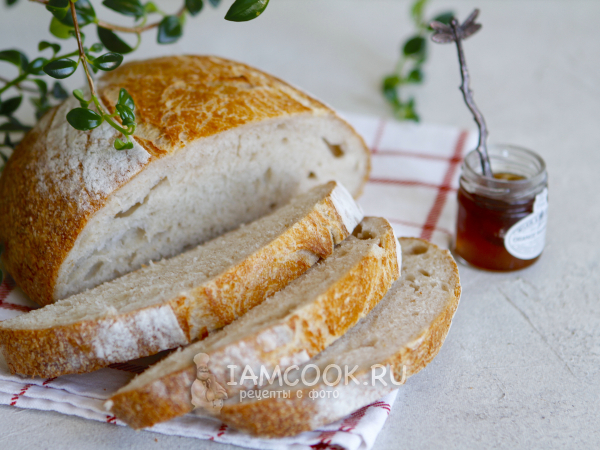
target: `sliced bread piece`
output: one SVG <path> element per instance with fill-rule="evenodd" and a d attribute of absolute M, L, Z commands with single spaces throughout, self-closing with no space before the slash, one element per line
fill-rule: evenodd
<path fill-rule="evenodd" d="M 348 236 L 362 218 L 362 212 L 345 188 L 334 181 L 299 196 L 274 213 L 178 256 L 152 264 L 135 272 L 59 302 L 0 323 L 0 346 L 11 371 L 31 376 L 52 377 L 68 373 L 88 372 L 116 362 L 126 361 L 192 342 L 233 321 L 304 272 L 318 260 L 332 254 L 335 245 Z"/>
<path fill-rule="evenodd" d="M 450 253 L 420 239 L 400 238 L 403 256 L 402 276 L 373 311 L 340 339 L 295 372 L 289 374 L 290 383 L 299 382 L 295 387 L 272 385 L 262 391 L 263 399 L 232 397 L 225 401 L 218 417 L 227 424 L 255 435 L 274 437 L 293 435 L 341 419 L 356 410 L 375 401 L 398 387 L 407 377 L 423 369 L 436 355 L 443 344 L 459 301 L 461 290 L 457 267 Z M 304 383 L 300 376 L 307 364 L 314 364 L 320 371 L 319 383 L 310 386 Z M 317 375 L 315 367 L 307 367 L 304 379 L 311 384 Z M 342 368 L 342 377 L 336 384 L 337 369 L 329 369 L 325 379 L 322 374 L 331 363 Z M 345 365 L 349 373 L 356 365 L 355 381 L 345 375 Z M 376 377 L 383 375 L 383 366 L 386 370 L 385 385 Z M 389 378 L 392 371 L 394 378 Z"/>
<path fill-rule="evenodd" d="M 384 218 L 365 218 L 350 237 L 340 244 L 331 256 L 321 262 L 276 294 L 230 325 L 207 338 L 169 356 L 149 369 L 115 394 L 107 403 L 107 409 L 134 428 L 146 427 L 192 411 L 191 387 L 196 377 L 196 366 L 193 360 L 198 353 L 209 355 L 213 374 L 230 396 L 253 384 L 231 385 L 225 383 L 229 373 L 228 366 L 234 365 L 238 368 L 235 376 L 238 380 L 244 367 L 249 365 L 259 373 L 261 365 L 271 371 L 278 365 L 282 371 L 294 364 L 301 364 L 320 352 L 354 325 L 377 304 L 400 274 L 401 254 L 391 226 Z"/>

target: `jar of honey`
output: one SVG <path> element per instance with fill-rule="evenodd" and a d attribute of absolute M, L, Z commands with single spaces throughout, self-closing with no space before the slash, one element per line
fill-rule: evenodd
<path fill-rule="evenodd" d="M 541 157 L 529 150 L 509 145 L 499 145 L 488 148 L 493 177 L 483 176 L 480 157 L 477 151 L 470 152 L 463 162 L 458 195 L 458 211 L 455 246 L 455 253 L 459 258 L 479 268 L 498 271 L 508 271 L 521 269 L 529 266 L 539 259 L 544 247 L 547 216 L 547 174 L 545 164 Z"/>

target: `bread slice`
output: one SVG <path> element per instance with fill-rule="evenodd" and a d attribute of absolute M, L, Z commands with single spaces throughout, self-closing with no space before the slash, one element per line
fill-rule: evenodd
<path fill-rule="evenodd" d="M 278 79 L 246 65 L 217 57 L 188 55 L 164 57 L 124 64 L 98 80 L 98 96 L 111 112 L 122 87 L 134 98 L 137 123 L 133 149 L 119 152 L 112 147 L 119 134 L 106 123 L 88 132 L 77 131 L 66 122 L 66 113 L 79 105 L 73 96 L 44 116 L 14 152 L 0 177 L 0 242 L 5 245 L 4 265 L 27 295 L 40 304 L 49 304 L 128 273 L 153 260 L 170 257 L 271 212 L 297 194 L 333 179 L 341 181 L 355 198 L 359 195 L 369 173 L 369 151 L 361 137 L 328 107 Z"/>
<path fill-rule="evenodd" d="M 420 239 L 400 238 L 403 256 L 402 276 L 373 311 L 331 346 L 289 376 L 289 382 L 299 381 L 295 387 L 272 385 L 262 390 L 264 399 L 232 397 L 225 401 L 218 418 L 228 424 L 255 435 L 274 437 L 293 435 L 341 419 L 356 410 L 375 401 L 398 387 L 405 379 L 423 369 L 436 355 L 443 344 L 459 301 L 461 290 L 457 267 L 450 253 Z M 321 376 L 317 385 L 307 386 L 299 376 L 308 364 L 313 364 L 319 369 Z M 306 370 L 305 380 L 311 384 L 316 378 L 316 369 L 311 367 Z M 337 384 L 338 370 L 330 368 L 325 379 L 322 374 L 331 363 L 342 368 L 342 377 Z M 344 365 L 349 373 L 357 365 L 354 375 L 357 382 L 346 376 Z M 381 376 L 386 367 L 385 385 L 374 376 Z M 288 393 L 284 399 L 282 391 Z M 389 378 L 392 370 L 394 378 Z"/>
<path fill-rule="evenodd" d="M 172 354 L 143 373 L 116 393 L 107 403 L 107 409 L 134 428 L 143 428 L 189 412 L 192 408 L 190 388 L 196 377 L 196 366 L 193 359 L 200 352 L 208 355 L 213 373 L 230 397 L 251 384 L 233 386 L 226 383 L 230 365 L 236 365 L 238 379 L 245 364 L 257 369 L 262 365 L 271 372 L 278 365 L 282 371 L 294 364 L 300 364 L 321 351 L 344 333 L 377 304 L 400 274 L 401 254 L 391 226 L 384 218 L 365 218 L 350 237 L 340 244 L 331 256 L 321 262 L 276 294 L 235 322 L 205 339 Z"/>
<path fill-rule="evenodd" d="M 299 196 L 274 213 L 176 257 L 156 263 L 85 292 L 45 307 L 0 323 L 0 346 L 11 371 L 32 376 L 52 377 L 68 373 L 88 372 L 116 362 L 122 362 L 192 342 L 231 322 L 300 275 L 316 262 L 332 253 L 335 245 L 348 236 L 362 218 L 362 212 L 349 193 L 337 182 L 330 182 Z"/>

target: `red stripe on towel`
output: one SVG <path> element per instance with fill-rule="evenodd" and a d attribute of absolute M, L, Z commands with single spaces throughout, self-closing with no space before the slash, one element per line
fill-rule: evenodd
<path fill-rule="evenodd" d="M 400 180 L 392 179 L 376 178 L 369 179 L 369 183 L 384 184 L 390 184 L 402 186 L 412 186 L 425 187 L 439 190 L 448 191 L 457 191 L 457 189 L 452 187 L 448 185 L 438 185 L 431 183 L 424 182 L 413 180 Z"/>
<path fill-rule="evenodd" d="M 461 131 L 455 146 L 453 156 L 450 160 L 447 170 L 442 183 L 439 187 L 437 195 L 428 215 L 422 230 L 420 237 L 427 240 L 430 240 L 439 220 L 441 214 L 446 202 L 448 191 L 453 190 L 450 186 L 452 180 L 460 162 L 466 140 L 468 135 L 467 131 Z"/>
<path fill-rule="evenodd" d="M 373 143 L 371 149 L 371 154 L 375 154 L 379 152 L 379 146 L 381 142 L 386 124 L 386 120 L 381 118 L 377 129 L 375 135 Z"/>
<path fill-rule="evenodd" d="M 22 397 L 26 392 L 32 385 L 33 384 L 26 384 L 19 393 L 14 395 L 11 399 L 11 401 L 10 405 L 12 406 L 16 406 L 16 404 L 20 397 Z"/>

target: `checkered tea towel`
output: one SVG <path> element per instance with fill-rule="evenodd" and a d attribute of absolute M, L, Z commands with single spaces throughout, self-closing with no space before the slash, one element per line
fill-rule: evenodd
<path fill-rule="evenodd" d="M 467 150 L 476 147 L 476 134 L 448 127 L 394 122 L 371 117 L 347 115 L 346 118 L 364 138 L 372 153 L 372 173 L 360 202 L 366 215 L 385 216 L 393 225 L 398 236 L 416 236 L 430 240 L 442 247 L 448 247 L 453 233 L 456 206 L 455 197 L 461 160 Z M 101 405 L 114 392 L 146 368 L 147 360 L 119 364 L 88 374 L 63 376 L 49 379 L 25 378 L 10 374 L 5 362 L 0 355 L 0 404 L 14 407 L 53 411 L 106 422 L 107 426 L 125 425 L 113 416 L 107 414 Z M 344 419 L 317 430 L 289 438 L 268 440 L 250 437 L 215 420 L 188 415 L 154 426 L 148 430 L 160 433 L 206 439 L 258 449 L 370 449 L 383 426 L 397 395 L 397 391 L 376 402 L 362 408 Z M 8 276 L 0 287 L 0 320 L 11 318 L 28 311 L 35 306 Z"/>

